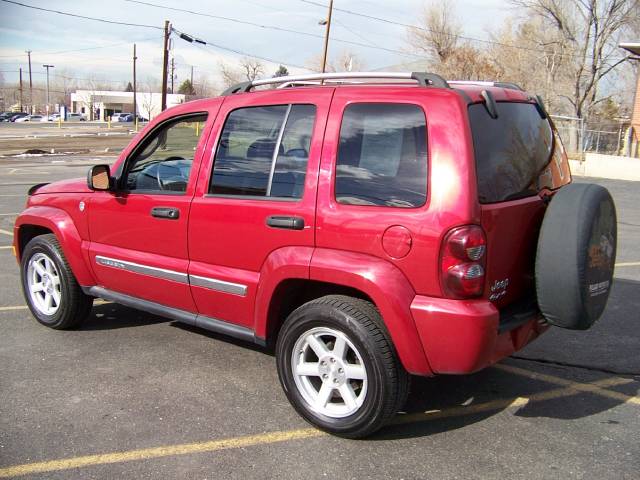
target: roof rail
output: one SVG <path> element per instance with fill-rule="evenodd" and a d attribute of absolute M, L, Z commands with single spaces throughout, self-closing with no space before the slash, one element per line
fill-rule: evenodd
<path fill-rule="evenodd" d="M 291 85 L 316 80 L 322 81 L 327 80 L 343 80 L 374 79 L 413 80 L 417 81 L 419 85 L 424 87 L 431 86 L 441 88 L 450 88 L 446 80 L 440 76 L 436 74 L 424 72 L 349 72 L 335 73 L 317 73 L 300 75 L 286 76 L 243 82 L 234 85 L 224 91 L 221 95 L 226 96 L 238 93 L 245 93 L 258 86 L 273 84 L 285 84 L 287 83 Z"/>
<path fill-rule="evenodd" d="M 515 83 L 511 82 L 502 82 L 480 81 L 454 80 L 451 80 L 448 82 L 452 84 L 466 85 L 490 86 L 509 89 L 513 90 L 524 91 L 524 89 Z"/>

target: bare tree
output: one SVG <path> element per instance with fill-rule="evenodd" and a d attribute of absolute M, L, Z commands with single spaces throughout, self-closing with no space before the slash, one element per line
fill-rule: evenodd
<path fill-rule="evenodd" d="M 408 42 L 416 51 L 433 57 L 443 63 L 455 52 L 459 42 L 459 36 L 462 31 L 462 27 L 455 14 L 455 10 L 450 0 L 438 0 L 426 5 L 422 14 L 420 25 L 421 28 L 409 28 L 407 34 Z"/>
<path fill-rule="evenodd" d="M 493 79 L 517 83 L 526 90 L 538 93 L 544 97 L 547 108 L 555 112 L 569 115 L 573 113 L 566 101 L 561 95 L 570 89 L 570 83 L 564 67 L 565 60 L 569 54 L 565 44 L 555 31 L 539 18 L 533 17 L 528 17 L 519 23 L 512 19 L 508 19 L 500 30 L 493 32 L 491 36 L 494 43 L 487 48 L 487 56 L 494 65 L 496 71 Z"/>
<path fill-rule="evenodd" d="M 220 73 L 224 87 L 229 87 L 236 84 L 240 82 L 242 77 L 241 72 L 232 66 L 224 62 L 219 62 Z"/>
<path fill-rule="evenodd" d="M 601 81 L 626 59 L 616 46 L 621 33 L 638 21 L 635 15 L 638 11 L 638 0 L 511 0 L 516 5 L 525 8 L 529 16 L 539 18 L 550 29 L 561 48 L 561 68 L 568 73 L 571 83 L 569 91 L 559 94 L 571 105 L 574 115 L 581 118 L 587 118 L 594 107 L 609 97 L 600 95 Z"/>
<path fill-rule="evenodd" d="M 366 63 L 355 53 L 348 50 L 342 50 L 337 56 L 328 60 L 325 70 L 327 72 L 361 71 L 366 69 Z M 316 72 L 320 72 L 322 69 L 322 55 L 315 55 L 306 61 L 305 64 L 307 68 Z"/>
<path fill-rule="evenodd" d="M 426 69 L 435 71 L 445 77 L 463 80 L 482 80 L 495 78 L 498 72 L 495 65 L 488 56 L 486 51 L 475 47 L 467 41 L 462 41 L 460 35 L 462 30 L 460 22 L 457 18 L 451 0 L 433 0 L 424 10 L 419 27 L 409 27 L 407 33 L 407 40 L 411 50 L 426 57 L 425 64 Z"/>
<path fill-rule="evenodd" d="M 4 77 L 2 73 L 0 71 L 0 111 L 4 111 L 6 109 L 5 104 L 6 106 L 5 91 L 4 86 L 5 84 Z"/>
<path fill-rule="evenodd" d="M 245 57 L 241 60 L 240 65 L 244 75 L 248 81 L 252 81 L 264 74 L 264 66 L 258 59 Z"/>
<path fill-rule="evenodd" d="M 253 58 L 245 57 L 239 62 L 238 66 L 231 65 L 225 62 L 220 62 L 219 64 L 220 72 L 224 86 L 229 87 L 243 81 L 252 81 L 264 74 L 264 65 L 258 60 Z"/>
<path fill-rule="evenodd" d="M 142 107 L 142 111 L 146 114 L 145 117 L 149 120 L 151 120 L 155 112 L 156 107 L 156 103 L 154 101 L 154 89 L 152 83 L 148 83 L 143 86 L 142 93 L 140 96 L 140 103 Z"/>

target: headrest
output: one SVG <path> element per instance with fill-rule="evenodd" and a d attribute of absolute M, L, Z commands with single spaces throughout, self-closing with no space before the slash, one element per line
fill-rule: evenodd
<path fill-rule="evenodd" d="M 253 142 L 249 147 L 247 151 L 246 158 L 272 158 L 276 143 L 276 141 L 272 139 L 268 138 L 262 138 Z M 278 155 L 285 153 L 282 144 L 280 144 Z"/>

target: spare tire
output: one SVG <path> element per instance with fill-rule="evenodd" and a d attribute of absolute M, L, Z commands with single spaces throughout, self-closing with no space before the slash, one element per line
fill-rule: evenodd
<path fill-rule="evenodd" d="M 606 305 L 611 286 L 616 255 L 617 229 L 616 211 L 612 197 L 606 188 L 595 184 L 569 184 L 555 193 L 544 216 L 538 241 L 535 268 L 535 280 L 538 305 L 547 321 L 556 326 L 569 329 L 586 330 L 601 316 Z"/>

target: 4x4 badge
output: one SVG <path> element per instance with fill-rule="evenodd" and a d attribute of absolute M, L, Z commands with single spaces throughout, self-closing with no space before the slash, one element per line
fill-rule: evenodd
<path fill-rule="evenodd" d="M 491 301 L 495 301 L 502 297 L 506 295 L 506 291 L 509 284 L 509 278 L 501 280 L 495 280 L 490 289 L 491 293 L 489 299 Z"/>

